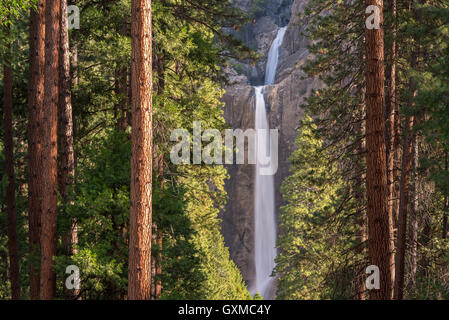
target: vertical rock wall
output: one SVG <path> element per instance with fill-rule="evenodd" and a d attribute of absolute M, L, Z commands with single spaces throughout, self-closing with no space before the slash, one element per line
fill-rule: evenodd
<path fill-rule="evenodd" d="M 265 14 L 258 17 L 253 24 L 243 29 L 238 35 L 252 48 L 256 49 L 262 57 L 255 67 L 238 61 L 235 68 L 228 73 L 232 85 L 226 89 L 226 93 L 223 99 L 225 106 L 224 116 L 228 124 L 235 129 L 239 128 L 243 130 L 254 127 L 254 89 L 251 85 L 262 85 L 265 74 L 265 67 L 270 46 L 279 28 L 288 24 L 288 28 L 280 52 L 280 58 L 275 85 L 267 87 L 265 91 L 265 98 L 269 114 L 270 128 L 279 130 L 279 169 L 275 177 L 276 207 L 278 216 L 282 202 L 280 191 L 281 183 L 288 174 L 289 168 L 287 160 L 294 148 L 294 142 L 297 129 L 304 114 L 300 106 L 311 90 L 319 87 L 320 83 L 316 80 L 302 80 L 305 75 L 301 68 L 309 56 L 307 48 L 308 40 L 301 36 L 302 26 L 298 16 L 303 10 L 308 0 L 267 0 L 260 11 Z M 252 284 L 254 273 L 254 206 L 253 202 L 254 194 L 254 165 L 233 165 L 227 167 L 231 177 L 226 186 L 229 198 L 228 203 L 223 214 L 222 231 L 227 245 L 230 249 L 231 257 L 240 269 L 244 279 L 248 285 Z M 247 11 L 251 6 L 251 0 L 236 0 L 234 4 Z"/>

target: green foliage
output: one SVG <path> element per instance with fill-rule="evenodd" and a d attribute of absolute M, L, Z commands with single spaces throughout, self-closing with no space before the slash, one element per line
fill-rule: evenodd
<path fill-rule="evenodd" d="M 14 23 L 16 19 L 22 16 L 26 10 L 31 8 L 35 8 L 38 0 L 2 0 L 0 4 L 0 26 L 4 25 L 8 25 Z"/>
<path fill-rule="evenodd" d="M 153 79 L 155 92 L 153 102 L 155 158 L 163 157 L 163 173 L 153 172 L 153 219 L 163 234 L 162 255 L 162 299 L 245 299 L 250 298 L 239 272 L 230 258 L 219 229 L 218 212 L 225 202 L 224 179 L 228 176 L 222 166 L 177 167 L 170 164 L 169 155 L 170 146 L 169 137 L 172 130 L 178 128 L 191 128 L 194 121 L 202 121 L 203 128 L 225 128 L 221 101 L 224 59 L 220 56 L 225 42 L 231 41 L 221 35 L 219 15 L 229 6 L 226 2 L 218 1 L 208 4 L 206 10 L 189 6 L 193 3 L 182 3 L 178 1 L 153 1 L 154 53 L 155 65 Z M 76 150 L 78 157 L 76 184 L 74 191 L 74 204 L 65 208 L 66 216 L 59 221 L 59 233 L 67 232 L 73 218 L 78 221 L 79 235 L 79 252 L 71 258 L 61 256 L 57 266 L 60 279 L 64 278 L 65 266 L 78 263 L 81 271 L 84 298 L 106 299 L 118 299 L 126 296 L 129 197 L 130 155 L 129 128 L 123 132 L 111 130 L 130 107 L 128 94 L 121 92 L 118 86 L 122 82 L 129 86 L 130 39 L 129 34 L 129 0 L 104 4 L 78 1 L 84 19 L 79 33 L 73 32 L 73 38 L 78 47 L 79 57 L 79 84 L 74 89 L 74 118 L 76 122 Z M 152 253 L 154 259 L 158 256 L 159 248 L 154 242 Z M 238 18 L 235 12 L 230 12 L 230 17 Z"/>
<path fill-rule="evenodd" d="M 155 167 L 153 186 L 153 218 L 163 236 L 162 253 L 162 299 L 251 299 L 238 269 L 230 259 L 220 232 L 218 214 L 226 199 L 224 184 L 227 174 L 223 166 L 174 167 L 169 160 L 169 139 L 172 128 L 191 128 L 193 121 L 202 121 L 203 127 L 224 129 L 223 113 L 221 100 L 227 56 L 244 56 L 252 54 L 241 42 L 224 33 L 223 27 L 237 27 L 247 18 L 241 11 L 231 6 L 229 1 L 216 0 L 205 3 L 201 1 L 155 0 L 153 4 L 154 93 L 153 105 L 155 160 L 162 156 L 162 171 Z M 81 29 L 70 31 L 70 47 L 78 50 L 78 66 L 72 70 L 78 81 L 72 88 L 76 167 L 73 187 L 69 191 L 71 201 L 64 205 L 61 200 L 58 205 L 58 242 L 55 269 L 57 273 L 57 298 L 64 298 L 65 269 L 69 265 L 79 266 L 81 273 L 81 297 L 85 299 L 124 299 L 127 294 L 127 280 L 130 165 L 130 64 L 131 59 L 130 16 L 130 0 L 98 2 L 80 0 L 75 3 L 80 9 L 82 18 Z M 28 256 L 27 232 L 26 165 L 27 112 L 28 46 L 27 30 L 29 1 L 2 1 L 0 23 L 9 25 L 0 34 L 0 54 L 2 64 L 7 56 L 7 45 L 11 44 L 13 74 L 14 84 L 14 134 L 18 145 L 15 149 L 16 161 L 18 222 L 23 298 L 27 297 L 29 261 L 39 258 Z M 0 298 L 9 298 L 6 225 L 6 213 L 3 206 L 0 217 Z M 75 254 L 69 256 L 63 238 L 71 227 L 74 220 L 78 228 L 78 241 Z M 4 153 L 0 143 L 0 172 L 2 205 L 4 201 L 5 178 L 2 163 Z M 153 243 L 153 259 L 159 255 L 159 247 Z M 123 127 L 119 125 L 122 118 L 127 121 Z"/>
<path fill-rule="evenodd" d="M 356 278 L 367 262 L 362 243 L 358 239 L 362 229 L 366 195 L 363 185 L 365 168 L 363 140 L 366 136 L 363 129 L 365 114 L 365 45 L 364 41 L 365 9 L 363 2 L 311 0 L 300 17 L 307 26 L 304 33 L 312 40 L 309 49 L 313 56 L 303 68 L 309 78 L 319 78 L 326 87 L 317 88 L 302 107 L 312 116 L 317 127 L 313 131 L 318 142 L 325 141 L 322 151 L 313 147 L 301 149 L 310 162 L 304 162 L 305 170 L 313 163 L 313 171 L 306 173 L 311 176 L 305 185 L 323 193 L 297 200 L 293 195 L 307 195 L 307 188 L 300 184 L 306 174 L 293 164 L 294 170 L 291 177 L 286 180 L 283 191 L 288 203 L 283 212 L 283 217 L 294 216 L 296 203 L 300 229 L 295 231 L 293 222 L 286 224 L 285 238 L 280 247 L 293 255 L 292 264 L 296 262 L 295 266 L 289 265 L 289 254 L 280 255 L 281 283 L 279 296 L 285 298 L 305 298 L 353 297 L 356 288 L 351 288 L 351 281 L 343 281 L 343 295 L 335 295 L 338 280 L 348 276 Z M 448 178 L 446 160 L 448 149 L 448 89 L 447 85 L 448 65 L 448 1 L 426 1 L 425 4 L 413 3 L 409 6 L 399 6 L 395 26 L 397 33 L 396 87 L 397 95 L 394 101 L 401 129 L 406 116 L 415 115 L 414 133 L 418 137 L 420 165 L 410 178 L 417 186 L 417 195 L 419 200 L 418 217 L 417 283 L 415 288 L 409 276 L 410 265 L 406 264 L 406 295 L 411 298 L 441 298 L 447 296 L 447 245 L 443 233 L 443 221 L 448 215 Z M 345 206 L 337 206 L 336 221 L 329 223 L 309 217 L 309 225 L 301 224 L 307 215 L 300 212 L 303 202 L 309 205 L 303 210 L 313 213 L 317 203 L 330 205 L 324 197 L 330 190 L 319 189 L 339 177 L 344 183 L 338 194 L 346 194 L 352 198 Z M 319 248 L 327 245 L 326 237 L 333 232 L 341 219 L 351 216 L 355 217 L 348 224 L 354 226 L 343 231 L 347 239 L 354 239 L 352 247 L 345 242 L 320 252 Z M 385 62 L 390 63 L 388 49 L 393 39 L 391 11 L 384 5 L 385 29 Z M 298 248 L 288 243 L 312 234 L 312 227 L 323 240 L 314 247 L 314 240 L 306 239 L 310 246 L 300 242 Z M 310 157 L 310 153 L 320 155 L 328 160 L 328 168 L 339 169 L 317 177 L 323 164 L 321 160 Z M 311 247 L 323 257 L 315 256 L 316 271 L 306 264 L 312 261 Z M 330 261 L 336 265 L 346 266 L 348 270 L 343 274 L 335 267 L 329 269 Z M 413 97 L 411 83 L 417 84 L 418 96 Z M 415 52 L 420 58 L 415 66 L 410 63 Z M 338 252 L 336 256 L 329 259 L 326 250 Z M 311 144 L 302 137 L 300 144 Z M 354 252 L 344 259 L 343 252 Z M 397 141 L 402 141 L 403 137 L 401 131 Z M 336 279 L 333 284 L 328 281 L 329 277 Z M 299 270 L 304 270 L 308 277 L 301 274 Z M 292 178 L 298 170 L 299 177 Z M 352 250 L 340 252 L 345 247 Z M 294 182 L 299 184 L 294 190 Z M 312 214 L 316 219 L 319 214 Z"/>
<path fill-rule="evenodd" d="M 350 297 L 351 272 L 352 264 L 347 265 L 346 261 L 356 261 L 354 254 L 350 250 L 355 244 L 353 219 L 349 216 L 341 216 L 341 210 L 348 206 L 345 196 L 346 183 L 339 177 L 336 165 L 329 162 L 322 140 L 316 136 L 316 128 L 310 117 L 306 117 L 296 139 L 297 150 L 293 152 L 289 160 L 291 164 L 291 173 L 283 183 L 281 191 L 286 204 L 282 209 L 280 220 L 280 227 L 282 232 L 278 240 L 278 247 L 282 249 L 277 260 L 276 272 L 279 276 L 277 299 L 341 299 Z"/>

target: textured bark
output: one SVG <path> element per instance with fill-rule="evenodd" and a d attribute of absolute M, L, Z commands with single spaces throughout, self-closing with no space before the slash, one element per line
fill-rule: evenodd
<path fill-rule="evenodd" d="M 34 300 L 39 298 L 39 289 L 40 283 L 39 266 L 35 262 L 40 255 L 40 236 L 41 220 L 42 178 L 41 174 L 42 166 L 42 127 L 44 91 L 44 76 L 45 50 L 45 0 L 39 2 L 37 11 L 31 8 L 30 17 L 30 72 L 28 137 L 28 187 L 29 251 L 32 258 L 30 262 L 30 298 Z"/>
<path fill-rule="evenodd" d="M 59 96 L 58 111 L 60 158 L 59 176 L 59 189 L 62 199 L 64 205 L 74 204 L 69 195 L 69 190 L 73 185 L 75 175 L 74 158 L 74 147 L 73 124 L 71 96 L 70 52 L 69 45 L 69 38 L 67 12 L 67 0 L 60 0 L 60 26 L 59 71 Z M 71 228 L 64 236 L 63 242 L 68 255 L 72 255 L 77 253 L 78 233 L 76 220 L 72 220 Z M 79 292 L 77 289 L 66 293 L 67 298 L 74 298 L 78 296 Z"/>
<path fill-rule="evenodd" d="M 396 23 L 397 7 L 396 0 L 387 0 L 388 22 L 386 28 L 391 36 L 391 38 L 386 49 L 386 82 L 385 104 L 386 126 L 386 147 L 387 169 L 387 187 L 388 209 L 388 214 L 390 229 L 390 267 L 391 283 L 395 283 L 395 257 L 394 250 L 395 244 L 394 225 L 396 215 L 395 196 L 394 188 L 395 184 L 394 174 L 395 156 L 396 153 L 395 148 L 395 126 L 396 122 L 395 120 L 396 112 L 395 114 L 396 72 Z M 393 286 L 391 286 L 391 299 L 394 295 Z"/>
<path fill-rule="evenodd" d="M 15 187 L 14 164 L 14 156 L 13 151 L 14 145 L 13 141 L 12 98 L 12 72 L 10 62 L 6 60 L 4 67 L 3 87 L 4 91 L 3 99 L 4 105 L 4 136 L 5 158 L 5 171 L 7 176 L 8 182 L 6 193 L 6 201 L 8 225 L 8 238 L 9 260 L 9 264 L 11 288 L 11 295 L 12 299 L 20 299 L 19 263 L 18 241 L 17 234 L 17 221 L 16 210 Z M 6 49 L 10 52 L 10 46 Z"/>
<path fill-rule="evenodd" d="M 403 142 L 403 147 L 402 166 L 400 186 L 400 202 L 399 209 L 398 230 L 397 243 L 396 266 L 395 297 L 395 299 L 402 300 L 404 291 L 405 263 L 406 240 L 407 236 L 407 219 L 409 200 L 409 180 L 412 161 L 412 155 L 413 139 L 411 133 L 413 129 L 415 119 L 413 115 L 407 115 L 405 120 Z M 413 78 L 410 82 L 410 91 L 412 94 L 412 100 L 410 104 L 413 109 L 414 103 L 414 99 L 417 93 L 416 88 Z M 412 55 L 411 67 L 416 68 L 418 55 L 415 51 Z"/>
<path fill-rule="evenodd" d="M 131 172 L 131 197 L 130 220 L 129 265 L 128 284 L 128 300 L 149 300 L 151 296 L 151 274 L 152 208 L 152 75 L 152 49 L 151 0 L 132 0 L 131 6 L 132 10 L 132 143 Z"/>
<path fill-rule="evenodd" d="M 41 230 L 41 273 L 40 298 L 44 300 L 52 299 L 55 297 L 56 283 L 56 277 L 53 268 L 54 263 L 53 258 L 56 254 L 56 233 L 57 211 L 57 138 L 58 104 L 59 77 L 58 66 L 59 59 L 60 15 L 60 4 L 59 0 L 47 0 L 45 14 L 46 18 L 45 29 L 45 52 L 44 85 L 45 89 L 44 98 L 43 127 L 43 143 L 42 154 L 43 160 L 42 177 L 43 187 Z"/>
<path fill-rule="evenodd" d="M 63 199 L 64 204 L 74 203 L 69 199 L 68 190 L 73 184 L 73 180 L 75 175 L 74 164 L 74 146 L 72 109 L 71 96 L 70 56 L 69 47 L 69 41 L 67 15 L 67 0 L 60 0 L 60 40 L 59 63 L 59 101 L 58 105 L 59 119 L 59 134 L 61 152 L 59 180 L 60 193 Z M 73 254 L 75 249 L 74 246 L 77 242 L 77 227 L 74 221 L 67 237 L 68 253 Z"/>
<path fill-rule="evenodd" d="M 383 35 L 383 1 L 365 0 L 366 6 L 377 5 L 380 10 L 380 29 L 366 29 L 365 35 L 366 39 L 366 119 L 367 141 L 367 206 L 369 237 L 369 253 L 370 263 L 379 267 L 381 289 L 371 291 L 371 299 L 389 299 L 391 290 L 390 261 L 390 230 L 386 196 L 387 192 L 386 157 L 385 134 L 384 101 L 384 58 Z"/>

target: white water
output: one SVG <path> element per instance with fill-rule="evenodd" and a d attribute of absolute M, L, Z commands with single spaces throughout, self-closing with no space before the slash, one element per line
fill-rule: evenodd
<path fill-rule="evenodd" d="M 279 49 L 282 44 L 284 36 L 286 31 L 286 27 L 280 29 L 270 48 L 267 62 L 265 80 L 265 86 L 259 87 L 255 87 L 256 103 L 255 128 L 257 133 L 256 154 L 256 174 L 254 203 L 255 215 L 255 282 L 252 287 L 252 294 L 259 293 L 265 299 L 274 299 L 272 287 L 274 278 L 270 277 L 275 266 L 275 259 L 277 255 L 276 242 L 275 196 L 274 195 L 274 175 L 261 175 L 259 170 L 263 167 L 267 167 L 265 159 L 270 150 L 269 127 L 263 91 L 266 85 L 274 84 L 275 80 L 279 57 Z"/>

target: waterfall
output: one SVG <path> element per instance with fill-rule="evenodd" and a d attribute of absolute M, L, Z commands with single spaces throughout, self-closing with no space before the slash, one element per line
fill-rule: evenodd
<path fill-rule="evenodd" d="M 288 27 L 280 28 L 275 39 L 272 44 L 269 51 L 267 63 L 266 67 L 265 80 L 265 85 L 270 85 L 274 84 L 275 80 L 276 74 L 279 58 L 279 48 L 281 47 L 287 28 Z"/>
<path fill-rule="evenodd" d="M 275 259 L 277 254 L 276 243 L 276 230 L 274 184 L 274 175 L 260 175 L 260 168 L 268 166 L 262 159 L 267 158 L 270 148 L 269 129 L 270 129 L 266 110 L 264 96 L 264 88 L 268 85 L 274 84 L 275 80 L 279 57 L 279 49 L 282 44 L 287 27 L 283 27 L 278 31 L 277 35 L 270 48 L 266 67 L 265 82 L 265 86 L 257 87 L 255 87 L 256 106 L 255 127 L 257 133 L 256 154 L 256 172 L 254 201 L 255 229 L 255 282 L 252 287 L 252 294 L 260 293 L 264 299 L 274 299 L 272 289 L 273 279 L 271 275 L 275 265 Z"/>

